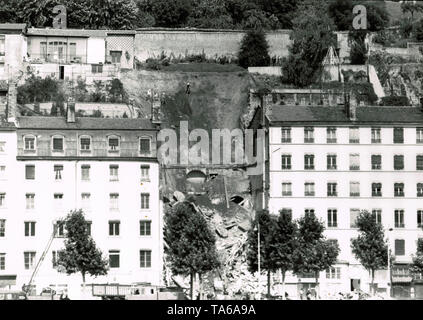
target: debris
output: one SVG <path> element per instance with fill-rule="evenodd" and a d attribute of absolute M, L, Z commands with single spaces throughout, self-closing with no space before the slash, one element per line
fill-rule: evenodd
<path fill-rule="evenodd" d="M 248 231 L 251 227 L 250 221 L 246 220 L 244 220 L 238 224 L 238 228 L 242 231 L 244 232 Z"/>
<path fill-rule="evenodd" d="M 179 191 L 175 191 L 173 194 L 173 199 L 174 197 L 175 201 L 182 202 L 185 200 L 185 197 L 183 193 Z"/>
<path fill-rule="evenodd" d="M 230 220 L 225 222 L 225 227 L 226 229 L 230 229 L 236 225 L 237 224 L 236 220 L 232 219 Z"/>
<path fill-rule="evenodd" d="M 217 234 L 222 238 L 228 238 L 228 234 L 227 230 L 220 225 L 217 225 L 215 229 Z"/>

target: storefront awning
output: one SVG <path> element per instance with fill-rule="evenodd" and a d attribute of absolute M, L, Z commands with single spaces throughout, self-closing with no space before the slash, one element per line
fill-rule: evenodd
<path fill-rule="evenodd" d="M 0 287 L 2 287 L 12 285 L 16 285 L 16 275 L 0 275 Z"/>
<path fill-rule="evenodd" d="M 394 277 L 396 276 L 392 277 L 392 283 L 411 283 L 412 279 L 412 277 Z"/>

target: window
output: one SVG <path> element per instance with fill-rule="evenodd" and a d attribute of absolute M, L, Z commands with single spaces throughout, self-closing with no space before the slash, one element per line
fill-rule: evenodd
<path fill-rule="evenodd" d="M 314 143 L 314 128 L 312 127 L 305 127 L 304 130 L 304 143 Z"/>
<path fill-rule="evenodd" d="M 359 128 L 353 127 L 349 129 L 349 143 L 358 143 L 360 142 L 359 133 Z"/>
<path fill-rule="evenodd" d="M 0 237 L 5 237 L 5 228 L 6 220 L 2 219 L 0 219 Z"/>
<path fill-rule="evenodd" d="M 5 56 L 5 35 L 1 35 L 0 38 L 0 56 Z"/>
<path fill-rule="evenodd" d="M 76 56 L 76 43 L 69 43 L 69 53 L 70 59 L 72 62 Z"/>
<path fill-rule="evenodd" d="M 6 194 L 4 193 L 0 193 L 0 208 L 5 208 L 5 200 Z"/>
<path fill-rule="evenodd" d="M 282 165 L 282 169 L 285 170 L 290 170 L 291 168 L 291 155 L 282 155 L 281 157 Z"/>
<path fill-rule="evenodd" d="M 358 182 L 350 182 L 350 196 L 353 197 L 359 197 L 360 195 L 360 183 Z"/>
<path fill-rule="evenodd" d="M 65 235 L 65 223 L 62 221 L 58 221 L 53 224 L 53 227 L 56 239 L 57 238 L 63 238 Z"/>
<path fill-rule="evenodd" d="M 4 153 L 5 151 L 5 146 L 6 142 L 4 141 L 0 141 L 0 153 Z"/>
<path fill-rule="evenodd" d="M 401 256 L 405 255 L 405 240 L 400 239 L 396 239 L 395 242 L 395 255 L 397 256 Z"/>
<path fill-rule="evenodd" d="M 111 62 L 114 63 L 121 63 L 121 61 L 122 51 L 110 51 L 111 58 Z"/>
<path fill-rule="evenodd" d="M 359 154 L 350 154 L 350 170 L 359 170 L 360 168 L 360 159 Z"/>
<path fill-rule="evenodd" d="M 398 209 L 394 211 L 395 227 L 396 228 L 403 228 L 405 227 L 404 222 L 404 210 L 400 209 Z"/>
<path fill-rule="evenodd" d="M 103 65 L 101 64 L 93 64 L 91 65 L 92 67 L 92 73 L 102 73 L 103 71 Z"/>
<path fill-rule="evenodd" d="M 336 128 L 332 127 L 328 127 L 327 130 L 327 143 L 335 143 L 337 142 L 336 133 Z"/>
<path fill-rule="evenodd" d="M 91 138 L 85 136 L 80 138 L 80 150 L 83 151 L 90 151 L 91 149 Z"/>
<path fill-rule="evenodd" d="M 140 142 L 139 140 L 140 146 L 140 153 L 143 154 L 150 154 L 151 150 L 151 138 L 140 138 Z"/>
<path fill-rule="evenodd" d="M 36 252 L 24 252 L 24 265 L 26 270 L 33 269 L 35 265 L 35 260 Z"/>
<path fill-rule="evenodd" d="M 35 222 L 24 222 L 24 231 L 25 237 L 34 236 L 35 236 Z"/>
<path fill-rule="evenodd" d="M 26 165 L 25 168 L 25 176 L 27 180 L 34 180 L 35 178 L 35 165 Z"/>
<path fill-rule="evenodd" d="M 281 135 L 282 133 L 281 142 L 284 143 L 291 143 L 291 128 L 284 127 L 286 128 L 282 128 Z"/>
<path fill-rule="evenodd" d="M 371 158 L 372 170 L 381 170 L 382 166 L 382 156 L 380 155 L 372 155 Z"/>
<path fill-rule="evenodd" d="M 313 170 L 314 168 L 314 155 L 310 154 L 306 154 L 304 157 L 304 169 L 307 170 Z"/>
<path fill-rule="evenodd" d="M 382 184 L 380 183 L 372 183 L 372 196 L 375 197 L 381 197 L 382 195 Z"/>
<path fill-rule="evenodd" d="M 336 170 L 337 168 L 337 156 L 335 155 L 327 155 L 327 169 L 330 170 Z"/>
<path fill-rule="evenodd" d="M 423 170 L 423 155 L 417 155 L 416 158 L 416 170 Z"/>
<path fill-rule="evenodd" d="M 5 260 L 6 254 L 4 253 L 0 253 L 0 270 L 5 270 Z"/>
<path fill-rule="evenodd" d="M 326 278 L 329 279 L 340 279 L 341 277 L 341 268 L 339 267 L 330 267 L 330 268 L 326 270 Z"/>
<path fill-rule="evenodd" d="M 350 227 L 353 228 L 357 228 L 357 224 L 356 224 L 358 216 L 359 216 L 360 212 L 360 210 L 358 209 L 350 209 Z"/>
<path fill-rule="evenodd" d="M 140 221 L 140 235 L 143 236 L 147 236 L 151 235 L 151 221 Z"/>
<path fill-rule="evenodd" d="M 423 143 L 423 128 L 416 128 L 416 143 Z"/>
<path fill-rule="evenodd" d="M 110 172 L 110 181 L 117 181 L 119 180 L 118 175 L 119 166 L 117 165 L 111 165 L 109 166 Z"/>
<path fill-rule="evenodd" d="M 58 212 L 62 211 L 63 209 L 63 194 L 56 193 L 55 195 L 54 193 L 54 210 Z"/>
<path fill-rule="evenodd" d="M 417 197 L 423 197 L 423 183 L 417 183 Z"/>
<path fill-rule="evenodd" d="M 112 236 L 119 236 L 120 232 L 120 221 L 109 221 L 109 235 Z"/>
<path fill-rule="evenodd" d="M 423 210 L 417 210 L 417 227 L 419 228 L 423 228 Z"/>
<path fill-rule="evenodd" d="M 394 170 L 403 170 L 404 168 L 404 156 L 402 155 L 394 155 Z"/>
<path fill-rule="evenodd" d="M 338 196 L 337 195 L 337 183 L 333 182 L 329 182 L 328 184 L 327 182 L 327 196 L 334 197 Z"/>
<path fill-rule="evenodd" d="M 394 196 L 397 197 L 404 197 L 404 183 L 395 183 L 394 186 Z"/>
<path fill-rule="evenodd" d="M 53 151 L 56 152 L 62 152 L 64 149 L 64 141 L 63 137 L 53 137 L 52 142 L 53 140 Z"/>
<path fill-rule="evenodd" d="M 328 209 L 327 212 L 327 223 L 328 227 L 333 227 L 331 228 L 337 227 L 337 210 L 335 209 Z"/>
<path fill-rule="evenodd" d="M 288 216 L 292 218 L 292 209 L 290 208 L 282 208 L 281 212 L 282 212 L 283 215 L 290 215 Z"/>
<path fill-rule="evenodd" d="M 148 193 L 141 193 L 141 209 L 149 209 L 150 205 L 149 207 L 150 194 Z"/>
<path fill-rule="evenodd" d="M 63 252 L 62 250 L 57 250 L 59 251 L 54 250 L 53 252 L 52 250 L 52 265 L 53 269 L 56 269 L 58 267 L 58 263 L 59 257 L 60 256 L 64 253 Z"/>
<path fill-rule="evenodd" d="M 109 250 L 109 264 L 110 268 L 119 268 L 120 266 L 120 251 L 118 250 Z"/>
<path fill-rule="evenodd" d="M 314 214 L 314 209 L 305 209 L 305 214 Z"/>
<path fill-rule="evenodd" d="M 110 196 L 110 210 L 119 210 L 119 194 L 115 193 L 111 193 Z"/>
<path fill-rule="evenodd" d="M 371 131 L 371 143 L 381 143 L 381 129 L 379 128 L 372 128 Z"/>
<path fill-rule="evenodd" d="M 382 210 L 380 209 L 372 209 L 372 213 L 373 217 L 375 220 L 375 222 L 381 224 L 382 222 Z"/>
<path fill-rule="evenodd" d="M 86 224 L 87 230 L 87 234 L 90 235 L 91 235 L 92 225 L 92 221 L 87 221 L 87 226 Z"/>
<path fill-rule="evenodd" d="M 24 150 L 29 151 L 34 151 L 35 149 L 35 137 L 33 136 L 25 136 L 24 139 Z"/>
<path fill-rule="evenodd" d="M 393 142 L 396 143 L 403 143 L 404 141 L 404 132 L 403 128 L 402 128 L 396 127 L 398 128 L 394 128 L 394 137 Z"/>
<path fill-rule="evenodd" d="M 35 194 L 31 193 L 30 194 L 26 194 L 26 209 L 29 210 L 34 209 L 35 201 Z"/>
<path fill-rule="evenodd" d="M 90 179 L 90 165 L 82 165 L 81 168 L 81 179 L 84 181 L 89 181 Z"/>
<path fill-rule="evenodd" d="M 282 196 L 292 196 L 292 184 L 289 182 L 285 182 L 287 183 L 282 183 Z"/>
<path fill-rule="evenodd" d="M 148 165 L 141 165 L 141 180 L 144 181 L 148 181 L 149 179 L 149 174 L 150 166 Z"/>
<path fill-rule="evenodd" d="M 7 166 L 1 165 L 0 166 L 0 179 L 5 179 L 6 167 Z"/>
<path fill-rule="evenodd" d="M 305 185 L 305 196 L 313 196 L 315 195 L 315 191 L 314 186 L 315 186 L 314 182 L 307 182 L 303 185 Z"/>
<path fill-rule="evenodd" d="M 149 250 L 140 250 L 140 267 L 143 268 L 150 268 L 151 266 L 151 251 Z"/>
<path fill-rule="evenodd" d="M 54 165 L 55 180 L 58 181 L 62 180 L 63 165 Z"/>
<path fill-rule="evenodd" d="M 90 210 L 91 204 L 90 206 L 90 202 L 91 194 L 89 193 L 82 193 L 81 196 L 81 205 L 84 210 Z"/>
<path fill-rule="evenodd" d="M 120 142 L 118 137 L 109 137 L 108 140 L 108 151 L 111 152 L 119 152 L 119 142 Z"/>

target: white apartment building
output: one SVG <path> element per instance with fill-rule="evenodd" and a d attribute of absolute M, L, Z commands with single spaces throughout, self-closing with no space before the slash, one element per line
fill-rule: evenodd
<path fill-rule="evenodd" d="M 396 257 L 392 272 L 392 286 L 394 295 L 408 296 L 412 286 L 420 297 L 423 293 L 421 287 L 408 271 L 408 265 L 412 260 L 418 238 L 423 238 L 423 117 L 423 111 L 417 108 L 391 107 L 364 107 L 352 108 L 346 113 L 342 107 L 301 106 L 275 106 L 265 115 L 268 126 L 266 180 L 264 207 L 274 214 L 283 209 L 291 211 L 293 219 L 297 219 L 309 209 L 324 222 L 326 238 L 338 241 L 341 250 L 336 265 L 320 275 L 321 292 L 332 293 L 349 291 L 356 287 L 367 291 L 371 280 L 368 273 L 355 258 L 350 248 L 351 238 L 358 236 L 354 221 L 361 210 L 367 210 L 376 214 L 378 220 L 383 224 L 391 252 Z M 291 274 L 288 278 L 291 292 L 295 295 L 300 288 L 314 286 L 314 278 L 298 278 Z M 380 291 L 385 291 L 388 286 L 387 269 L 377 272 L 375 280 Z"/>
<path fill-rule="evenodd" d="M 28 282 L 53 232 L 53 226 L 57 220 L 65 217 L 70 210 L 83 209 L 86 218 L 91 224 L 91 235 L 104 255 L 109 258 L 110 268 L 107 276 L 87 277 L 86 283 L 118 283 L 122 284 L 141 283 L 161 285 L 162 277 L 162 207 L 159 198 L 159 166 L 156 154 L 156 129 L 149 120 L 137 119 L 75 118 L 72 111 L 68 111 L 68 117 L 21 117 L 17 119 L 17 131 L 6 133 L 1 130 L 0 140 L 7 136 L 7 152 L 0 160 L 6 163 L 8 181 L 0 180 L 0 195 L 6 193 L 5 208 L 0 211 L 0 251 L 0 276 L 14 276 L 16 280 L 11 287 L 18 289 Z M 57 252 L 62 249 L 66 230 L 59 227 L 57 233 L 33 283 L 38 294 L 45 286 L 61 289 L 67 288 L 70 295 L 80 293 L 81 274 L 68 276 L 56 267 Z"/>

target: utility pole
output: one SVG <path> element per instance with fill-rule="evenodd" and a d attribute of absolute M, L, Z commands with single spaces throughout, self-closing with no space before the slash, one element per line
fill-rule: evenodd
<path fill-rule="evenodd" d="M 391 297 L 391 290 L 392 284 L 391 275 L 390 256 L 390 247 L 389 236 L 389 232 L 393 230 L 392 228 L 388 228 L 387 231 L 387 251 L 388 251 L 387 256 L 387 269 L 388 285 L 387 292 L 389 297 Z"/>
<path fill-rule="evenodd" d="M 261 257 L 260 250 L 260 220 L 258 219 L 258 234 L 257 238 L 258 244 L 258 295 L 260 301 L 261 299 L 261 266 L 260 255 Z"/>

